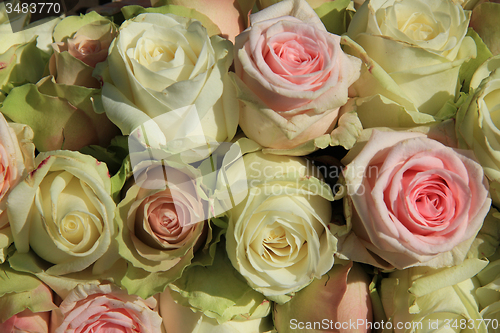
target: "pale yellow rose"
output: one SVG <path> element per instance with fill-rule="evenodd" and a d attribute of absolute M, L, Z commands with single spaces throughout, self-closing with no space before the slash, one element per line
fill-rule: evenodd
<path fill-rule="evenodd" d="M 7 200 L 7 211 L 16 249 L 20 253 L 28 253 L 30 249 L 40 257 L 53 265 L 45 271 L 49 275 L 60 275 L 81 271 L 95 263 L 107 252 L 115 231 L 113 220 L 115 205 L 111 197 L 111 183 L 106 166 L 90 156 L 70 151 L 54 151 L 47 153 L 40 153 L 36 159 L 36 169 L 29 174 L 27 178 L 13 189 Z M 102 268 L 107 264 L 101 260 Z"/>
<path fill-rule="evenodd" d="M 387 319 L 385 327 L 391 327 L 395 333 L 410 332 L 434 332 L 438 331 L 455 332 L 468 332 L 487 333 L 486 327 L 479 312 L 479 307 L 475 295 L 475 291 L 479 284 L 474 276 L 486 266 L 487 261 L 478 259 L 468 259 L 461 265 L 439 269 L 432 269 L 428 267 L 411 268 L 391 273 L 387 278 L 382 279 L 380 291 L 380 296 Z"/>
<path fill-rule="evenodd" d="M 352 87 L 351 93 L 359 97 L 356 101 L 357 111 L 364 128 L 384 126 L 391 127 L 412 127 L 418 124 L 429 123 L 444 119 L 454 112 L 448 102 L 453 102 L 457 90 L 459 70 L 462 64 L 476 55 L 476 48 L 474 40 L 466 35 L 471 14 L 450 0 L 437 1 L 423 0 L 371 0 L 365 2 L 355 14 L 349 26 L 345 40 L 347 52 L 363 59 L 365 65 L 360 78 Z"/>
<path fill-rule="evenodd" d="M 228 212 L 230 219 L 226 239 L 226 249 L 233 266 L 242 274 L 251 287 L 267 296 L 277 296 L 299 290 L 311 282 L 314 277 L 319 278 L 331 269 L 334 261 L 337 240 L 330 231 L 331 206 L 329 200 L 333 200 L 331 189 L 320 181 L 321 177 L 318 170 L 304 159 L 285 156 L 267 155 L 257 152 L 243 156 L 246 172 L 237 168 L 227 170 L 228 178 L 236 181 L 244 181 L 248 183 L 248 194 L 244 200 Z"/>
<path fill-rule="evenodd" d="M 108 59 L 110 80 L 106 80 L 107 66 L 97 65 L 95 74 L 105 81 L 102 90 L 103 107 L 109 119 L 119 127 L 123 134 L 129 134 L 149 120 L 169 114 L 183 108 L 192 107 L 196 112 L 197 121 L 201 124 L 201 128 L 179 127 L 175 125 L 163 124 L 167 129 L 150 140 L 158 142 L 168 142 L 177 135 L 183 136 L 204 134 L 203 141 L 197 142 L 199 147 L 209 141 L 221 142 L 232 138 L 236 132 L 238 116 L 235 112 L 234 88 L 228 80 L 227 71 L 232 62 L 232 43 L 218 36 L 209 37 L 206 30 L 199 21 L 170 14 L 146 13 L 137 16 L 123 23 L 118 36 L 110 46 Z M 187 124 L 191 123 L 191 119 L 185 119 Z M 175 115 L 173 119 L 178 120 Z"/>

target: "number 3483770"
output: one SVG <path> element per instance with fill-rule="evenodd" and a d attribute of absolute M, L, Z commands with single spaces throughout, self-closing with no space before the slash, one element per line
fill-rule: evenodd
<path fill-rule="evenodd" d="M 5 5 L 7 14 L 16 13 L 33 13 L 31 14 L 38 13 L 53 13 L 57 14 L 61 12 L 61 7 L 60 3 L 53 3 L 49 2 L 45 3 L 18 3 L 14 5 L 11 3 L 6 2 Z"/>

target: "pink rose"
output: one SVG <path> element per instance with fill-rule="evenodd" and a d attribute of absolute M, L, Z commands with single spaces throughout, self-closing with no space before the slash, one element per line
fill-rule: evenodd
<path fill-rule="evenodd" d="M 71 16 L 64 19 L 56 26 L 54 36 L 56 42 L 51 44 L 54 51 L 50 59 L 49 67 L 50 73 L 58 84 L 75 85 L 90 88 L 100 88 L 100 83 L 92 75 L 96 64 L 107 59 L 108 49 L 117 32 L 115 25 L 107 19 L 94 12 L 81 17 Z"/>
<path fill-rule="evenodd" d="M 10 281 L 2 282 L 3 291 L 9 290 L 10 292 L 4 294 L 0 299 L 0 333 L 48 333 L 51 310 L 57 307 L 53 303 L 53 292 L 48 286 L 40 282 L 34 288 L 33 283 L 33 278 L 24 274 L 20 275 L 8 268 L 7 270 L 2 272 L 2 275 L 10 278 Z M 12 283 L 26 286 L 25 281 L 30 287 L 26 291 L 17 293 L 12 291 L 11 287 L 13 287 Z M 1 320 L 5 320 L 2 324 Z"/>
<path fill-rule="evenodd" d="M 0 230 L 8 224 L 6 209 L 6 199 L 9 192 L 22 178 L 26 173 L 34 168 L 34 146 L 31 141 L 33 138 L 33 131 L 28 126 L 20 124 L 8 124 L 4 117 L 0 112 Z"/>
<path fill-rule="evenodd" d="M 49 327 L 50 312 L 42 312 L 34 313 L 27 309 L 20 313 L 16 314 L 0 325 L 0 332 L 5 333 L 48 333 Z"/>
<path fill-rule="evenodd" d="M 205 221 L 208 217 L 193 175 L 189 174 L 188 170 L 180 170 L 165 166 L 160 163 L 153 163 L 142 172 L 136 171 L 135 176 L 136 183 L 132 184 L 126 191 L 126 195 L 118 206 L 115 218 L 119 231 L 117 238 L 118 242 L 120 255 L 136 267 L 149 272 L 161 272 L 162 276 L 171 280 L 178 278 L 186 266 L 190 264 L 195 252 L 205 241 L 207 234 L 207 225 Z M 167 175 L 168 181 L 164 180 Z"/>
<path fill-rule="evenodd" d="M 356 144 L 342 162 L 347 165 L 344 171 L 348 197 L 351 201 L 354 209 L 351 220 L 353 233 L 342 239 L 340 252 L 352 260 L 368 263 L 378 267 L 402 269 L 408 267 L 420 265 L 439 267 L 455 265 L 462 262 L 483 222 L 491 206 L 486 179 L 482 168 L 476 161 L 471 151 L 450 148 L 420 133 L 404 132 L 385 132 L 374 129 L 366 143 L 361 140 Z"/>
<path fill-rule="evenodd" d="M 337 332 L 344 333 L 353 332 L 364 333 L 372 331 L 366 323 L 372 321 L 372 305 L 370 300 L 368 287 L 371 280 L 360 265 L 351 263 L 344 265 L 334 265 L 332 269 L 320 279 L 316 279 L 308 286 L 300 291 L 288 302 L 282 305 L 277 304 L 274 308 L 274 322 L 278 332 L 287 332 L 289 328 L 303 332 Z M 364 323 L 355 329 L 348 326 L 334 326 L 349 322 Z"/>
<path fill-rule="evenodd" d="M 144 300 L 135 295 L 129 295 L 124 291 L 113 285 L 108 284 L 106 285 L 78 285 L 64 300 L 58 309 L 54 311 L 52 326 L 55 333 L 66 333 L 121 332 L 148 333 L 161 333 L 162 320 L 156 311 L 152 310 L 156 307 L 156 300 L 152 298 Z"/>
<path fill-rule="evenodd" d="M 236 81 L 240 103 L 240 126 L 248 137 L 267 147 L 283 149 L 292 148 L 332 131 L 337 121 L 339 110 L 348 100 L 348 87 L 359 77 L 361 61 L 344 53 L 340 46 L 340 37 L 327 32 L 319 18 L 305 0 L 296 1 L 284 0 L 250 16 L 251 26 L 236 38 L 235 47 L 235 65 Z"/>

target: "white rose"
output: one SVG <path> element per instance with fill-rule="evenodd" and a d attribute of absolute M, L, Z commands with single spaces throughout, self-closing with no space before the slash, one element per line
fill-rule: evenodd
<path fill-rule="evenodd" d="M 333 264 L 337 240 L 330 231 L 331 206 L 329 200 L 333 200 L 331 189 L 319 180 L 318 170 L 301 158 L 296 158 L 285 156 L 268 155 L 259 152 L 247 154 L 243 158 L 247 175 L 240 175 L 248 180 L 249 189 L 248 196 L 238 205 L 228 212 L 230 220 L 226 238 L 226 249 L 233 266 L 244 276 L 251 287 L 267 296 L 275 296 L 297 291 L 312 281 L 329 271 Z M 242 170 L 228 169 L 229 179 L 238 179 L 231 174 Z"/>
<path fill-rule="evenodd" d="M 234 89 L 227 80 L 227 71 L 232 62 L 232 43 L 218 36 L 209 37 L 205 29 L 199 21 L 184 18 L 169 14 L 148 13 L 140 15 L 123 23 L 118 36 L 110 46 L 108 58 L 110 82 L 105 82 L 103 86 L 103 106 L 107 115 L 121 130 L 125 134 L 130 134 L 141 125 L 153 118 L 191 106 L 195 107 L 201 128 L 188 128 L 171 123 L 164 128 L 160 138 L 151 138 L 163 144 L 181 135 L 185 137 L 190 134 L 197 135 L 201 132 L 208 138 L 220 142 L 232 138 L 236 132 L 238 116 L 235 112 L 234 98 L 228 98 Z M 106 81 L 106 75 L 102 72 L 104 65 L 98 64 L 95 73 Z"/>

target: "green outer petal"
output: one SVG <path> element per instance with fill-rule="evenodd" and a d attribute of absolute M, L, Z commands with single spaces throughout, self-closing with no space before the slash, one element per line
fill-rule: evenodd
<path fill-rule="evenodd" d="M 462 265 L 448 268 L 432 269 L 425 267 L 419 267 L 396 271 L 390 274 L 388 278 L 384 278 L 381 283 L 381 298 L 389 321 L 395 322 L 422 322 L 422 332 L 433 332 L 438 327 L 433 328 L 430 324 L 439 323 L 440 329 L 445 323 L 445 319 L 451 320 L 452 325 L 454 319 L 460 320 L 462 317 L 466 320 L 471 319 L 478 325 L 481 317 L 478 312 L 478 306 L 474 297 L 474 290 L 477 286 L 476 282 L 470 278 L 483 268 L 488 262 L 477 259 L 468 259 Z M 484 327 L 477 329 L 476 325 L 475 332 L 486 333 Z M 396 332 L 403 332 L 402 329 Z"/>
<path fill-rule="evenodd" d="M 459 53 L 460 59 L 451 62 L 436 55 L 432 55 L 433 61 L 431 65 L 425 63 L 420 67 L 409 69 L 402 69 L 398 72 L 388 73 L 375 61 L 371 58 L 363 48 L 348 37 L 343 35 L 342 42 L 346 47 L 346 51 L 362 59 L 366 66 L 362 71 L 361 77 L 352 87 L 356 94 L 362 97 L 357 100 L 358 114 L 364 127 L 377 127 L 381 126 L 400 127 L 408 127 L 440 120 L 443 116 L 443 105 L 448 106 L 448 100 L 455 98 L 457 84 L 455 79 L 458 75 L 460 67 L 464 61 L 469 60 L 475 54 L 475 46 L 473 51 Z M 445 87 L 438 93 L 432 90 L 432 95 L 422 99 L 426 92 L 421 88 L 436 84 L 436 82 L 450 83 L 449 87 Z M 475 45 L 471 37 L 465 37 L 462 49 L 466 50 Z M 375 36 L 361 35 L 362 37 L 379 41 L 388 42 Z M 380 103 L 387 105 L 392 104 L 390 109 Z M 422 50 L 424 59 L 427 53 Z M 366 103 L 379 103 L 373 104 L 362 105 Z M 381 115 L 380 111 L 386 113 Z"/>
<path fill-rule="evenodd" d="M 36 46 L 41 50 L 47 53 L 51 53 L 52 49 L 51 47 L 53 30 L 55 26 L 61 19 L 52 17 L 48 17 L 46 18 L 32 23 L 19 32 L 7 34 L 2 34 L 2 38 L 0 40 L 0 54 L 4 53 L 9 48 L 13 45 L 27 43 L 32 40 L 37 36 L 37 42 Z"/>
<path fill-rule="evenodd" d="M 7 63 L 8 67 L 4 68 L 0 73 L 0 89 L 3 89 L 7 94 L 12 87 L 13 86 L 21 85 L 27 82 L 34 83 L 41 79 L 44 73 L 45 66 L 50 56 L 36 47 L 36 39 L 34 38 L 24 44 L 22 44 L 13 46 L 0 55 L 0 61 Z M 11 60 L 15 58 L 15 62 Z"/>
<path fill-rule="evenodd" d="M 94 68 L 86 64 L 82 61 L 76 58 L 66 51 L 62 52 L 55 52 L 53 55 L 54 59 L 57 63 L 57 70 L 56 79 L 58 84 L 64 84 L 69 86 L 74 85 L 86 87 L 99 88 L 99 83 L 92 75 Z"/>
<path fill-rule="evenodd" d="M 264 148 L 261 150 L 266 154 L 283 155 L 290 156 L 304 156 L 309 154 L 319 149 L 323 149 L 331 145 L 332 140 L 330 134 L 325 134 L 313 139 L 312 139 L 296 147 L 288 149 L 284 149 Z"/>
<path fill-rule="evenodd" d="M 473 9 L 470 26 L 476 31 L 488 47 L 492 54 L 496 55 L 500 54 L 500 28 L 498 27 L 497 20 L 500 15 L 500 4 L 490 1 L 481 3 L 481 4 Z"/>
<path fill-rule="evenodd" d="M 465 63 L 461 66 L 459 75 L 459 79 L 462 84 L 462 90 L 466 93 L 470 91 L 470 88 L 475 88 L 478 86 L 472 86 L 472 80 L 473 76 L 478 68 L 488 59 L 492 56 L 492 54 L 482 40 L 478 34 L 470 27 L 468 30 L 467 36 L 470 36 L 475 42 L 477 50 L 477 54 L 476 58 L 470 60 Z"/>
<path fill-rule="evenodd" d="M 5 264 L 0 265 L 0 297 L 10 293 L 19 293 L 29 291 L 34 289 L 40 285 L 41 281 L 34 276 L 26 273 L 19 272 L 11 268 L 8 263 L 3 263 Z"/>
<path fill-rule="evenodd" d="M 51 300 L 52 295 L 46 288 L 46 287 L 40 284 L 36 289 L 18 293 L 7 294 L 0 298 L 0 322 L 3 322 L 12 316 L 25 310 L 25 309 L 29 309 L 33 312 L 47 312 L 58 308 Z"/>
<path fill-rule="evenodd" d="M 473 74 L 470 84 L 470 89 L 477 89 L 481 83 L 483 79 L 487 78 L 495 69 L 500 68 L 500 55 L 490 57 L 485 61 L 477 68 Z"/>
<path fill-rule="evenodd" d="M 100 15 L 96 11 L 92 11 L 86 14 L 78 16 L 73 15 L 65 18 L 54 27 L 53 37 L 55 42 L 59 42 L 63 41 L 67 37 L 72 37 L 75 32 L 85 25 L 97 21 L 103 21 L 111 23 L 108 19 Z"/>
<path fill-rule="evenodd" d="M 151 13 L 174 14 L 178 16 L 186 17 L 195 19 L 201 22 L 206 29 L 209 36 L 217 35 L 221 34 L 221 32 L 217 25 L 211 21 L 209 17 L 193 9 L 188 8 L 183 6 L 173 5 L 167 5 L 159 7 L 149 8 L 144 8 L 140 6 L 132 5 L 134 6 L 126 6 L 122 8 L 122 12 L 124 16 L 127 20 L 132 18 L 142 13 Z"/>
<path fill-rule="evenodd" d="M 347 31 L 346 12 L 347 7 L 350 3 L 350 0 L 340 0 L 335 1 L 329 1 L 314 9 L 317 14 L 329 32 L 337 35 L 341 35 Z"/>
<path fill-rule="evenodd" d="M 341 146 L 348 150 L 354 146 L 363 128 L 360 120 L 356 112 L 355 99 L 351 99 L 346 105 L 341 108 L 337 125 L 330 134 L 325 134 L 302 144 L 294 148 L 288 149 L 281 149 L 263 148 L 262 151 L 266 154 L 297 156 L 305 156 L 319 149 L 323 149 L 329 146 Z"/>
<path fill-rule="evenodd" d="M 217 245 L 221 240 L 222 235 L 226 232 L 227 228 L 227 217 L 221 217 L 219 218 L 212 218 L 208 224 L 208 232 L 206 241 L 204 246 L 197 251 L 193 260 L 191 264 L 193 266 L 198 265 L 205 266 L 209 266 L 213 264 L 214 259 L 216 252 Z"/>
<path fill-rule="evenodd" d="M 489 257 L 494 254 L 500 243 L 500 214 L 497 209 L 492 206 L 487 216 L 486 216 L 482 226 L 473 242 L 469 251 L 466 258 L 480 258 Z"/>
<path fill-rule="evenodd" d="M 376 286 L 380 284 L 377 282 L 381 279 L 381 275 L 376 273 L 373 278 L 369 285 L 369 295 L 371 300 L 373 313 L 373 318 L 375 322 L 387 321 L 387 317 L 385 313 L 384 309 L 380 295 L 379 288 Z M 391 288 L 390 290 L 395 290 L 395 288 Z"/>
<path fill-rule="evenodd" d="M 368 73 L 374 77 L 370 79 L 371 85 L 375 85 L 376 81 L 381 86 L 377 88 L 382 90 L 387 98 L 391 98 L 399 104 L 406 107 L 409 111 L 416 111 L 413 101 L 404 93 L 398 85 L 382 67 L 369 57 L 365 50 L 346 35 L 341 37 L 341 44 L 345 45 L 346 52 L 360 58 L 366 65 Z M 363 69 L 360 79 L 353 86 L 361 85 L 360 81 L 367 73 L 363 74 Z M 365 87 L 366 83 L 362 83 Z"/>
<path fill-rule="evenodd" d="M 43 286 L 41 281 L 32 275 L 17 271 L 11 268 L 8 263 L 0 264 L 0 324 L 13 315 L 18 313 L 27 308 L 34 312 L 38 312 L 49 311 L 57 308 L 52 302 L 52 297 L 51 293 L 47 288 Z"/>
<path fill-rule="evenodd" d="M 130 162 L 128 157 L 129 153 L 128 141 L 128 137 L 124 136 L 117 136 L 112 139 L 110 145 L 105 148 L 101 146 L 95 145 L 86 146 L 79 150 L 82 154 L 89 155 L 97 159 L 98 161 L 106 163 L 109 170 L 110 175 L 116 176 L 117 172 L 122 168 L 122 165 Z M 124 183 L 122 183 L 119 188 L 120 190 Z M 111 181 L 113 182 L 113 177 Z"/>
<path fill-rule="evenodd" d="M 9 258 L 9 262 L 13 269 L 22 272 L 33 274 L 47 285 L 63 299 L 79 284 L 92 284 L 99 285 L 103 280 L 112 281 L 116 283 L 122 278 L 126 271 L 127 265 L 125 261 L 116 262 L 105 274 L 94 275 L 91 268 L 85 270 L 61 276 L 54 276 L 46 273 L 46 269 L 50 267 L 47 263 L 38 257 L 34 252 L 31 251 L 23 255 L 17 251 L 13 256 Z"/>
<path fill-rule="evenodd" d="M 410 111 L 396 102 L 385 97 L 385 95 L 377 94 L 377 95 L 361 98 L 356 98 L 357 112 L 360 120 L 364 128 L 379 127 L 411 127 L 434 122 L 437 120 L 430 115 L 417 112 L 419 111 Z"/>
<path fill-rule="evenodd" d="M 48 76 L 42 79 L 36 84 L 27 84 L 13 89 L 6 98 L 0 111 L 6 115 L 15 122 L 27 124 L 32 128 L 35 134 L 34 141 L 36 148 L 40 151 L 60 149 L 75 149 L 90 144 L 102 144 L 107 145 L 117 132 L 116 128 L 105 115 L 95 113 L 92 104 L 92 97 L 100 95 L 100 90 L 76 86 L 71 86 L 55 83 L 52 77 Z"/>
<path fill-rule="evenodd" d="M 10 227 L 7 227 L 0 230 L 0 263 L 2 263 L 6 261 L 8 251 L 8 247 L 13 243 L 13 239 L 12 234 Z"/>
<path fill-rule="evenodd" d="M 185 269 L 191 262 L 190 256 L 184 256 L 176 265 L 167 271 L 149 272 L 139 268 L 137 268 L 130 264 L 128 264 L 128 268 L 125 275 L 118 283 L 121 286 L 127 290 L 129 294 L 134 294 L 146 299 L 158 293 L 162 292 L 167 288 L 168 284 L 174 282 L 182 276 Z"/>
<path fill-rule="evenodd" d="M 413 281 L 408 291 L 411 294 L 410 299 L 425 296 L 447 286 L 454 285 L 458 283 L 471 278 L 488 265 L 488 260 L 474 259 L 468 259 L 459 265 L 435 271 L 433 274 L 426 275 Z"/>
<path fill-rule="evenodd" d="M 253 318 L 264 317 L 268 315 L 270 310 L 270 302 L 261 294 L 255 291 L 248 286 L 243 278 L 232 266 L 229 260 L 225 254 L 225 242 L 221 242 L 218 246 L 215 255 L 214 261 L 212 266 L 205 267 L 201 266 L 194 266 L 185 271 L 182 277 L 169 286 L 172 290 L 171 295 L 179 304 L 190 307 L 202 312 L 207 316 L 211 318 L 215 318 L 220 324 L 236 317 L 240 317 L 248 319 Z"/>

